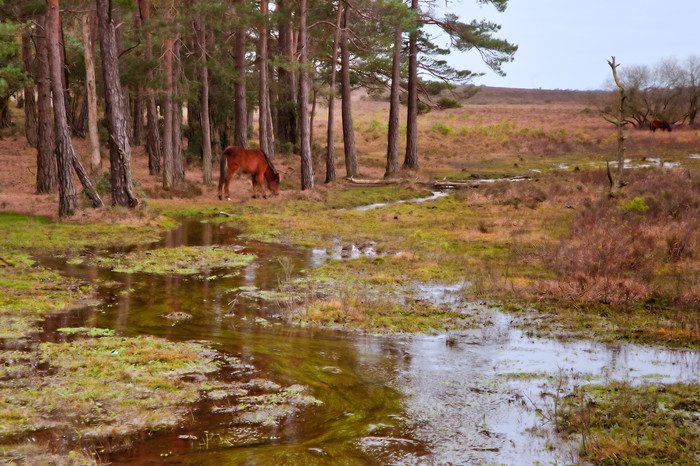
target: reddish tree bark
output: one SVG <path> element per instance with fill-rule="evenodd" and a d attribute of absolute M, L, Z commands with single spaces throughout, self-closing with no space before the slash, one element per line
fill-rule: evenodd
<path fill-rule="evenodd" d="M 46 193 L 55 192 L 58 186 L 57 167 L 54 149 L 54 141 L 51 94 L 51 85 L 47 31 L 47 21 L 49 13 L 48 8 L 46 14 L 39 18 L 36 55 L 37 59 L 37 104 L 38 108 L 37 121 L 38 125 L 37 130 L 37 176 L 36 189 L 37 193 Z"/>

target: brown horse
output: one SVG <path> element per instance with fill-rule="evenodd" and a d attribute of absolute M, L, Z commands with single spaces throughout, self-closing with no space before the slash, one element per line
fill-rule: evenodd
<path fill-rule="evenodd" d="M 256 149 L 247 149 L 236 146 L 229 146 L 223 152 L 221 156 L 220 167 L 220 176 L 218 188 L 218 197 L 222 200 L 222 191 L 224 192 L 227 199 L 230 200 L 229 193 L 229 185 L 233 177 L 238 170 L 251 175 L 253 196 L 256 197 L 256 187 L 259 186 L 263 197 L 267 199 L 267 195 L 265 191 L 263 179 L 265 179 L 271 192 L 275 194 L 279 193 L 280 176 L 267 156 L 263 151 Z"/>
<path fill-rule="evenodd" d="M 650 130 L 654 131 L 655 133 L 656 129 L 660 129 L 663 131 L 665 130 L 671 133 L 672 129 L 670 125 L 667 121 L 660 119 L 655 119 L 650 122 Z"/>

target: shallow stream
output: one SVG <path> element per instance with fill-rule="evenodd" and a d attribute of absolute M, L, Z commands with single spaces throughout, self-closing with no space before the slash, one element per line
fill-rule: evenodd
<path fill-rule="evenodd" d="M 174 463 L 179 464 L 447 464 L 531 464 L 537 462 L 576 463 L 573 449 L 549 435 L 546 414 L 557 388 L 614 378 L 634 382 L 698 382 L 700 353 L 627 345 L 607 346 L 585 341 L 570 343 L 528 337 L 513 326 L 509 315 L 482 306 L 493 323 L 486 328 L 440 336 L 374 336 L 290 325 L 279 315 L 284 311 L 239 289 L 276 290 L 281 280 L 336 256 L 336 252 L 241 241 L 233 228 L 192 221 L 169 233 L 157 247 L 236 245 L 258 257 L 236 275 L 214 270 L 208 277 L 116 273 L 94 266 L 66 264 L 60 257 L 45 263 L 97 284 L 104 303 L 47 321 L 45 339 L 57 338 L 51 329 L 68 326 L 111 328 L 124 335 L 154 335 L 174 340 L 194 340 L 241 359 L 249 368 L 246 374 L 221 374 L 235 381 L 243 377 L 270 380 L 282 386 L 304 385 L 321 404 L 305 406 L 278 422 L 246 423 L 228 407 L 231 400 L 207 401 L 195 406 L 183 426 L 175 431 L 145 434 L 128 450 L 103 458 L 114 464 Z M 462 302 L 459 286 L 424 285 L 425 299 L 447 301 L 462 309 L 475 305 Z M 178 311 L 190 315 L 190 319 L 174 320 L 163 317 Z"/>

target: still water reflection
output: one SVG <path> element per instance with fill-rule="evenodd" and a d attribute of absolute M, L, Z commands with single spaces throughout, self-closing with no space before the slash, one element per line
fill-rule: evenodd
<path fill-rule="evenodd" d="M 240 241 L 235 230 L 210 223 L 188 222 L 168 233 L 158 247 L 229 245 L 256 254 L 257 259 L 234 275 L 225 270 L 213 270 L 204 276 L 163 276 L 147 274 L 119 274 L 91 266 L 69 265 L 54 259 L 47 264 L 100 284 L 104 307 L 84 309 L 72 318 L 72 325 L 111 328 L 125 335 L 154 335 L 176 340 L 196 340 L 242 360 L 248 370 L 220 376 L 238 382 L 241 377 L 267 379 L 283 386 L 303 384 L 321 404 L 305 407 L 278 423 L 265 426 L 242 423 L 220 403 L 208 402 L 195 406 L 186 425 L 177 431 L 148 435 L 136 440 L 132 449 L 106 458 L 113 464 L 436 464 L 476 464 L 481 463 L 530 464 L 536 462 L 570 463 L 577 461 L 570 447 L 548 437 L 527 432 L 538 423 L 534 408 L 547 409 L 543 394 L 551 389 L 548 374 L 566 378 L 568 384 L 583 380 L 613 378 L 634 381 L 698 381 L 699 353 L 686 351 L 672 351 L 628 345 L 609 347 L 588 342 L 567 343 L 529 338 L 511 326 L 510 317 L 492 310 L 494 324 L 484 329 L 437 337 L 419 336 L 383 337 L 297 327 L 284 322 L 281 309 L 237 291 L 243 286 L 274 291 L 291 268 L 295 274 L 319 264 L 319 257 L 333 257 L 335 252 Z M 465 307 L 454 287 L 424 286 L 425 298 Z M 185 312 L 193 317 L 179 322 L 163 318 L 174 312 Z M 527 379 L 511 376 L 531 372 Z M 545 448 L 547 442 L 561 447 Z"/>

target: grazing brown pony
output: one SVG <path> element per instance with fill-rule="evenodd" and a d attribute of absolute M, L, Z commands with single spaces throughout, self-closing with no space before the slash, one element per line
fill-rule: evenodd
<path fill-rule="evenodd" d="M 667 121 L 660 119 L 655 119 L 650 122 L 650 130 L 654 131 L 655 133 L 656 129 L 660 129 L 663 131 L 665 130 L 671 133 L 672 129 L 670 125 Z"/>
<path fill-rule="evenodd" d="M 259 186 L 263 197 L 267 198 L 263 179 L 266 180 L 271 193 L 278 194 L 280 189 L 279 184 L 280 180 L 280 176 L 267 156 L 263 151 L 256 149 L 247 149 L 236 146 L 229 146 L 223 152 L 221 156 L 220 167 L 220 176 L 218 188 L 218 196 L 221 201 L 222 197 L 222 189 L 226 197 L 230 201 L 229 192 L 229 185 L 233 177 L 238 170 L 251 175 L 253 196 L 256 197 L 256 187 Z"/>

